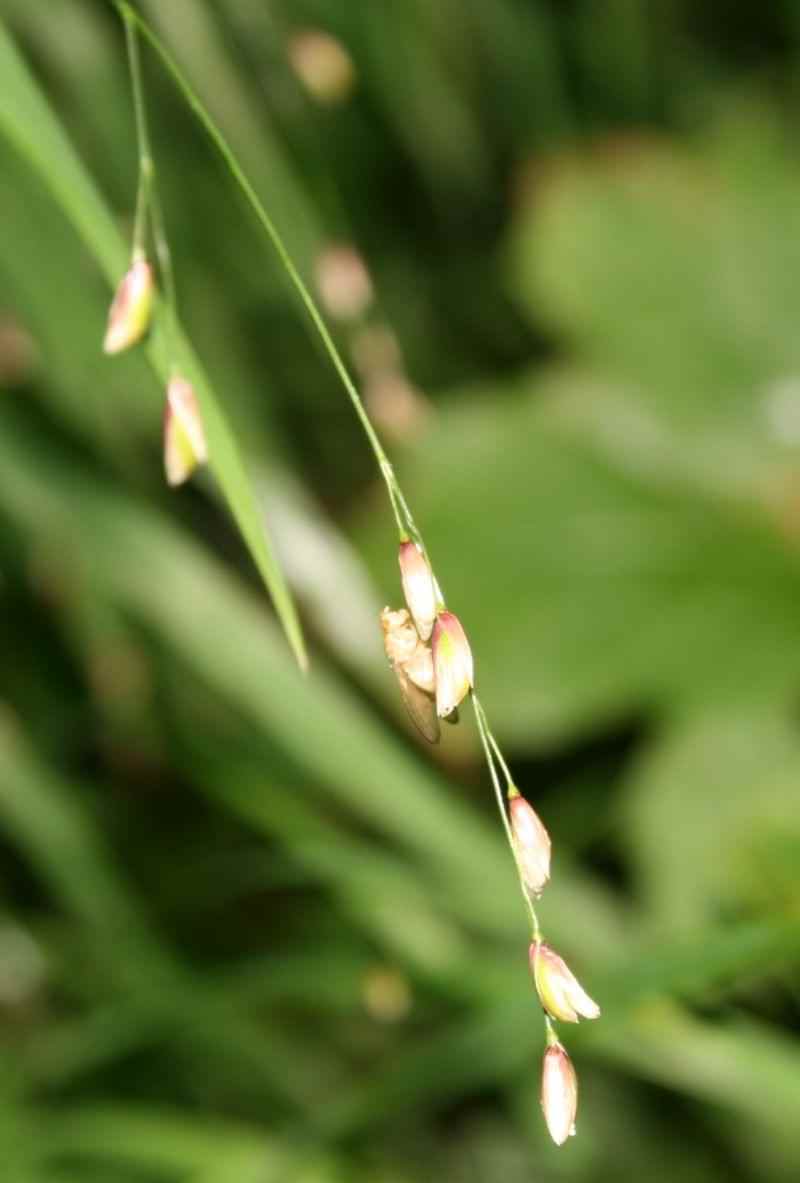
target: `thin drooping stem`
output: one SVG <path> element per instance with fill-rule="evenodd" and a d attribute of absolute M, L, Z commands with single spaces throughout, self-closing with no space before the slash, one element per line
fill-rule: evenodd
<path fill-rule="evenodd" d="M 138 43 L 135 27 L 126 9 L 123 13 L 128 63 L 132 86 L 138 154 L 138 179 L 133 238 L 133 259 L 144 257 L 147 225 L 147 215 L 153 172 L 153 163 L 150 151 L 144 101 Z"/>
<path fill-rule="evenodd" d="M 166 232 L 162 209 L 157 187 L 153 185 L 151 192 L 151 217 L 155 247 L 165 291 L 168 314 L 166 338 L 170 354 L 174 354 L 179 324 L 177 302 L 177 293 L 172 262 L 172 257 Z M 172 355 L 169 360 L 172 364 Z"/>
<path fill-rule="evenodd" d="M 476 722 L 490 773 L 500 814 L 519 880 L 522 895 L 531 918 L 532 928 L 532 940 L 540 941 L 541 935 L 539 923 L 535 908 L 526 887 L 521 873 L 515 844 L 507 812 L 504 796 L 496 768 L 492 749 L 493 741 L 483 707 L 473 690 L 472 699 Z"/>
<path fill-rule="evenodd" d="M 156 182 L 156 169 L 150 141 L 139 51 L 137 22 L 131 9 L 126 5 L 121 9 L 124 20 L 128 61 L 134 102 L 136 132 L 139 158 L 139 180 L 134 231 L 134 252 L 144 254 L 147 225 L 147 215 L 149 211 L 158 263 L 164 286 L 167 308 L 166 342 L 169 353 L 173 354 L 178 328 L 177 294 L 172 259 Z"/>
<path fill-rule="evenodd" d="M 488 735 L 489 741 L 501 767 L 503 772 L 509 789 L 515 788 L 513 778 L 493 733 L 489 730 Z"/>

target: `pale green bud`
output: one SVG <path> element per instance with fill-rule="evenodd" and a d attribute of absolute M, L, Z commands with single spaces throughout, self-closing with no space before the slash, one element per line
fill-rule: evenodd
<path fill-rule="evenodd" d="M 580 1018 L 593 1019 L 600 1015 L 600 1008 L 584 991 L 561 957 L 542 941 L 531 943 L 529 954 L 531 967 L 537 991 L 543 1008 L 554 1019 L 569 1022 L 578 1022 Z"/>
<path fill-rule="evenodd" d="M 208 458 L 204 430 L 197 398 L 192 385 L 182 377 L 174 376 L 168 384 L 164 423 L 164 465 L 168 484 L 174 486 L 183 483 L 199 464 L 205 463 Z"/>
<path fill-rule="evenodd" d="M 143 257 L 136 257 L 119 284 L 110 308 L 103 346 L 105 354 L 117 354 L 138 342 L 147 330 L 150 322 L 155 286 L 152 268 Z"/>

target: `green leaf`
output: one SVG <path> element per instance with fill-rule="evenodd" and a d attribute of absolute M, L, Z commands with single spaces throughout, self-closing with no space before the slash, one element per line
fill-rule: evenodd
<path fill-rule="evenodd" d="M 44 180 L 98 262 L 113 288 L 128 265 L 128 250 L 103 199 L 73 149 L 5 28 L 0 24 L 0 129 Z M 189 342 L 180 334 L 176 343 L 174 361 L 195 386 L 200 402 L 209 448 L 211 466 L 232 513 L 266 585 L 300 667 L 307 667 L 307 656 L 297 612 L 283 574 L 274 554 L 239 447 L 234 437 L 221 404 Z M 148 358 L 164 383 L 168 378 L 172 357 L 167 354 L 158 316 L 147 349 Z M 99 342 L 103 326 L 97 326 Z"/>
<path fill-rule="evenodd" d="M 770 918 L 796 915 L 800 899 L 796 870 L 800 844 L 800 824 L 797 807 L 797 786 L 800 779 L 800 742 L 792 712 L 765 702 L 712 708 L 690 718 L 678 720 L 653 739 L 636 764 L 625 791 L 623 814 L 639 892 L 654 925 L 664 932 L 702 932 L 721 915 L 758 914 Z"/>
<path fill-rule="evenodd" d="M 785 148 L 776 121 L 761 109 L 735 114 L 692 145 L 678 147 L 665 141 L 636 139 L 612 151 L 566 161 L 535 201 L 523 209 L 512 236 L 509 266 L 513 287 L 532 318 L 548 323 L 582 362 L 626 393 L 649 432 L 627 437 L 632 448 L 639 439 L 649 451 L 651 434 L 665 431 L 718 472 L 727 464 L 730 482 L 741 481 L 740 465 L 771 462 L 774 470 L 782 456 L 797 459 L 797 433 L 790 415 L 800 357 L 794 312 L 800 298 L 800 168 Z M 682 458 L 676 447 L 672 458 L 679 472 Z"/>

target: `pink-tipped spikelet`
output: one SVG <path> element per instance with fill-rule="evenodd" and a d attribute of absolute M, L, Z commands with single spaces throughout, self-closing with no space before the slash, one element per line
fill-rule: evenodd
<path fill-rule="evenodd" d="M 401 543 L 399 549 L 399 561 L 402 586 L 405 599 L 421 640 L 426 641 L 430 638 L 437 610 L 437 601 L 433 578 L 427 559 L 415 542 L 408 540 Z"/>
<path fill-rule="evenodd" d="M 207 446 L 197 398 L 191 383 L 179 376 L 174 376 L 168 384 L 164 423 L 164 462 L 167 481 L 170 486 L 175 486 L 184 482 L 199 464 L 207 461 Z"/>
<path fill-rule="evenodd" d="M 149 326 L 155 286 L 152 268 L 142 256 L 135 259 L 118 286 L 109 311 L 107 327 L 103 345 L 104 352 L 110 355 L 122 352 L 140 340 Z"/>
<path fill-rule="evenodd" d="M 541 1103 L 548 1130 L 553 1141 L 560 1146 L 575 1132 L 578 1092 L 577 1077 L 571 1059 L 562 1045 L 557 1041 L 548 1045 L 544 1056 L 541 1087 Z"/>
<path fill-rule="evenodd" d="M 551 842 L 547 831 L 535 811 L 521 795 L 518 794 L 510 799 L 509 812 L 515 851 L 524 883 L 529 892 L 537 899 L 549 880 L 550 873 Z"/>
<path fill-rule="evenodd" d="M 445 718 L 455 711 L 474 685 L 473 661 L 470 646 L 460 621 L 451 611 L 441 611 L 434 622 L 432 637 L 432 647 L 436 687 L 436 707 L 439 718 Z"/>

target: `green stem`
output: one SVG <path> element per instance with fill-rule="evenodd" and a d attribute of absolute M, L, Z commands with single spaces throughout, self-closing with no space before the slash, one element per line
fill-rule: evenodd
<path fill-rule="evenodd" d="M 134 252 L 143 255 L 146 233 L 146 215 L 149 208 L 157 258 L 164 285 L 167 308 L 166 342 L 169 355 L 167 364 L 172 365 L 178 331 L 177 294 L 171 255 L 156 180 L 156 169 L 150 141 L 143 87 L 136 14 L 124 3 L 120 8 L 124 23 L 128 61 L 134 101 L 135 119 L 139 158 L 139 182 L 134 229 Z"/>
<path fill-rule="evenodd" d="M 175 353 L 175 343 L 177 339 L 179 322 L 177 304 L 177 295 L 171 251 L 168 242 L 160 199 L 156 186 L 154 184 L 151 193 L 151 216 L 156 252 L 163 281 L 167 307 L 167 324 L 166 339 L 169 356 L 168 363 L 172 369 Z"/>
<path fill-rule="evenodd" d="M 138 181 L 133 238 L 133 259 L 145 257 L 147 212 L 153 175 L 153 163 L 150 151 L 145 111 L 138 44 L 135 26 L 129 18 L 128 12 L 123 10 L 127 55 L 132 86 L 138 155 Z"/>
<path fill-rule="evenodd" d="M 532 939 L 538 942 L 541 938 L 541 932 L 535 908 L 522 878 L 514 840 L 506 808 L 503 791 L 498 777 L 491 746 L 491 735 L 483 708 L 477 696 L 473 690 L 472 700 L 478 729 L 490 773 L 501 818 L 516 869 L 524 901 L 531 917 L 532 929 Z"/>
<path fill-rule="evenodd" d="M 509 791 L 509 796 L 513 795 L 510 790 L 517 792 L 516 787 L 507 764 L 504 758 L 497 742 L 492 732 L 489 729 L 488 734 L 489 741 L 501 767 L 506 780 Z"/>

